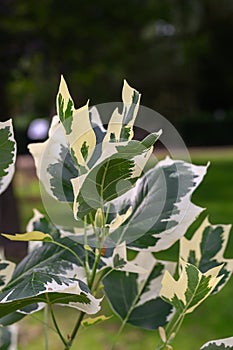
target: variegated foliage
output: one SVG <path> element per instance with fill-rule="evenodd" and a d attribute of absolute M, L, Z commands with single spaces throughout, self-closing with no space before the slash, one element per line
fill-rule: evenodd
<path fill-rule="evenodd" d="M 145 270 L 138 273 L 130 273 L 122 271 L 115 271 L 104 279 L 104 291 L 114 311 L 123 321 L 133 325 L 148 329 L 155 329 L 167 323 L 172 313 L 172 308 L 160 298 L 161 281 L 165 270 L 169 270 L 173 274 L 175 270 L 176 264 L 171 262 L 157 261 L 150 252 L 139 252 L 135 259 L 131 263 L 144 269 Z"/>
<path fill-rule="evenodd" d="M 180 278 L 176 281 L 167 270 L 163 277 L 162 283 L 162 287 L 160 293 L 162 299 L 174 306 L 179 314 L 184 315 L 191 312 L 202 302 L 208 297 L 218 284 L 222 277 L 223 276 L 217 277 L 222 267 L 221 265 L 213 268 L 209 270 L 205 273 L 201 273 L 194 265 L 187 263 L 181 260 L 180 267 L 181 269 Z"/>
<path fill-rule="evenodd" d="M 15 167 L 16 151 L 16 143 L 14 137 L 13 129 L 12 125 L 12 121 L 11 119 L 5 122 L 0 122 L 0 195 L 7 188 L 14 174 Z"/>
<path fill-rule="evenodd" d="M 77 110 L 62 76 L 56 102 L 57 114 L 53 118 L 46 142 L 28 145 L 34 158 L 38 177 L 48 193 L 59 202 L 64 202 L 73 207 L 73 215 L 78 225 L 69 229 L 51 223 L 36 210 L 28 225 L 26 234 L 5 235 L 8 239 L 30 241 L 28 254 L 16 267 L 11 263 L 3 259 L 0 263 L 0 325 L 10 325 L 26 315 L 39 310 L 46 304 L 59 304 L 76 308 L 84 313 L 93 314 L 99 311 L 101 299 L 95 295 L 102 280 L 103 290 L 113 310 L 121 319 L 123 324 L 127 323 L 148 329 L 159 329 L 164 345 L 169 350 L 171 338 L 186 314 L 191 312 L 212 293 L 219 291 L 229 279 L 233 269 L 233 260 L 224 258 L 224 254 L 231 226 L 223 225 L 212 225 L 206 220 L 189 241 L 184 237 L 187 229 L 203 209 L 191 202 L 192 195 L 205 176 L 208 166 L 196 166 L 187 162 L 166 158 L 148 170 L 144 170 L 153 150 L 154 145 L 161 134 L 160 130 L 149 135 L 141 141 L 133 140 L 133 127 L 139 107 L 140 94 L 124 81 L 122 93 L 122 109 L 115 109 L 105 130 L 98 111 L 95 107 L 89 108 L 88 103 Z M 161 261 L 155 258 L 155 253 L 169 249 L 176 241 L 180 241 L 180 262 Z M 9 140 L 8 149 L 11 160 L 9 170 L 5 164 L 2 172 L 9 181 L 15 155 L 15 145 L 13 141 L 11 125 L 7 123 Z M 82 322 L 83 326 L 94 324 L 107 318 L 103 315 Z M 67 349 L 73 344 L 62 339 Z M 129 259 L 130 254 L 134 254 L 135 258 Z M 178 272 L 179 278 L 175 278 Z"/>
<path fill-rule="evenodd" d="M 231 228 L 231 225 L 211 225 L 206 218 L 198 229 L 194 234 L 191 241 L 184 237 L 181 238 L 180 243 L 180 257 L 184 260 L 194 265 L 203 273 L 204 273 L 214 267 L 223 266 L 219 272 L 219 276 L 223 276 L 214 290 L 214 293 L 218 291 L 224 286 L 231 276 L 233 271 L 233 259 L 228 259 L 224 258 L 224 255 L 228 240 Z"/>
<path fill-rule="evenodd" d="M 35 159 L 38 176 L 46 189 L 50 194 L 59 200 L 73 202 L 74 217 L 78 220 L 95 215 L 98 208 L 102 208 L 108 218 L 107 227 L 120 215 L 125 215 L 128 209 L 132 208 L 131 212 L 124 224 L 107 231 L 105 245 L 110 246 L 115 246 L 125 241 L 130 244 L 132 249 L 148 249 L 152 251 L 158 251 L 166 249 L 183 236 L 191 222 L 198 216 L 202 209 L 191 203 L 191 195 L 202 180 L 206 172 L 206 167 L 195 166 L 188 163 L 166 159 L 143 175 L 143 169 L 153 149 L 153 145 L 162 132 L 152 133 L 142 141 L 132 140 L 133 134 L 133 126 L 139 106 L 140 94 L 125 82 L 122 91 L 123 108 L 121 114 L 117 108 L 111 117 L 107 130 L 104 129 L 96 108 L 88 109 L 88 104 L 76 110 L 65 81 L 62 77 L 57 98 L 57 114 L 54 118 L 50 130 L 48 140 L 43 143 L 28 145 Z M 89 245 L 97 245 L 97 242 L 90 237 Z M 77 235 L 72 239 L 82 242 Z M 91 226 L 87 230 L 88 234 L 93 230 Z"/>
<path fill-rule="evenodd" d="M 210 341 L 203 345 L 200 350 L 232 350 L 233 348 L 233 337 L 228 338 L 215 340 Z"/>
<path fill-rule="evenodd" d="M 56 304 L 66 305 L 91 314 L 98 312 L 100 308 L 100 300 L 95 298 L 91 293 L 86 284 L 86 279 L 82 263 L 86 253 L 83 246 L 76 244 L 67 238 L 60 238 L 60 232 L 41 215 L 36 211 L 34 217 L 29 226 L 35 230 L 30 233 L 9 237 L 20 240 L 21 235 L 23 240 L 28 239 L 49 242 L 40 244 L 33 249 L 17 266 L 15 269 L 9 267 L 2 270 L 1 280 L 6 282 L 1 290 L 0 299 L 0 303 L 1 319 L 3 324 L 10 324 L 12 318 L 15 319 L 15 312 L 19 312 L 25 314 L 34 312 L 41 308 L 41 303 Z M 52 244 L 54 239 L 68 249 Z M 92 266 L 93 260 L 93 256 L 90 255 L 89 260 L 90 266 Z M 50 232 L 50 235 L 42 232 Z"/>

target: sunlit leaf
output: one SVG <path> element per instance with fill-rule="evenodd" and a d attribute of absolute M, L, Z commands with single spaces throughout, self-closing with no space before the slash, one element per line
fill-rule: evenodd
<path fill-rule="evenodd" d="M 29 150 L 33 157 L 35 162 L 37 175 L 47 192 L 54 198 L 63 202 L 73 202 L 74 197 L 71 182 L 70 180 L 78 176 L 79 172 L 71 155 L 66 142 L 64 131 L 56 115 L 53 119 L 49 132 L 49 139 L 42 143 L 35 143 L 28 145 Z"/>
<path fill-rule="evenodd" d="M 123 109 L 121 113 L 117 108 L 113 113 L 108 126 L 107 133 L 105 137 L 104 142 L 114 142 L 125 141 L 129 140 L 133 138 L 133 126 L 135 121 L 139 106 L 141 96 L 138 91 L 129 86 L 125 79 L 122 92 Z"/>
<path fill-rule="evenodd" d="M 49 241 L 53 240 L 51 236 L 51 235 L 38 231 L 34 231 L 30 232 L 17 234 L 3 234 L 1 235 L 12 241 Z"/>
<path fill-rule="evenodd" d="M 108 317 L 104 315 L 99 315 L 101 316 L 98 316 L 94 318 L 85 318 L 82 322 L 82 326 L 87 327 L 89 327 L 97 324 L 107 320 L 111 318 L 111 316 Z"/>
<path fill-rule="evenodd" d="M 65 137 L 67 142 L 74 157 L 79 165 L 86 167 L 89 160 L 90 160 L 95 148 L 96 144 L 96 137 L 90 121 L 88 103 L 84 106 L 78 109 L 74 109 L 74 104 L 72 99 L 70 96 L 67 86 L 63 77 L 62 76 L 57 97 L 57 113 L 64 127 L 65 131 Z"/>
<path fill-rule="evenodd" d="M 205 273 L 201 273 L 194 265 L 181 261 L 180 265 L 181 267 L 181 271 L 179 279 L 176 281 L 167 270 L 163 276 L 162 283 L 162 287 L 160 292 L 160 296 L 167 302 L 174 306 L 179 314 L 183 315 L 187 313 L 191 313 L 194 309 L 208 297 L 218 284 L 222 277 L 217 277 L 222 266 L 218 266 L 210 270 Z"/>
<path fill-rule="evenodd" d="M 160 135 L 160 132 L 152 134 L 141 141 L 129 141 L 127 144 L 115 146 L 115 153 L 100 162 L 100 161 L 86 174 L 72 180 L 75 197 L 74 208 L 74 215 L 82 218 L 85 215 L 89 214 L 91 211 L 96 210 L 102 205 L 125 192 L 134 186 L 131 181 L 136 175 L 140 175 L 152 151 L 153 145 Z"/>
<path fill-rule="evenodd" d="M 219 273 L 219 276 L 224 276 L 216 287 L 214 291 L 215 292 L 219 291 L 227 282 L 231 276 L 233 271 L 233 259 L 228 259 L 224 258 L 224 255 L 230 232 L 231 228 L 231 225 L 211 225 L 207 218 L 206 218 L 190 240 L 184 237 L 183 236 L 180 242 L 180 257 L 184 260 L 196 266 L 203 273 L 214 267 L 222 265 L 222 268 Z"/>

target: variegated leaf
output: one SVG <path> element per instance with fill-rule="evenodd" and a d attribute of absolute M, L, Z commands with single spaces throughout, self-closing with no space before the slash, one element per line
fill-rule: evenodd
<path fill-rule="evenodd" d="M 108 157 L 101 161 L 102 157 L 89 172 L 77 178 L 72 180 L 73 188 L 75 197 L 74 206 L 74 216 L 83 218 L 83 217 L 91 212 L 96 210 L 104 204 L 109 201 L 125 192 L 133 186 L 131 179 L 141 174 L 147 160 L 153 149 L 153 145 L 161 134 L 161 132 L 151 134 L 142 141 L 130 141 L 127 143 L 115 146 L 115 153 Z"/>
<path fill-rule="evenodd" d="M 133 137 L 133 127 L 137 114 L 139 106 L 141 96 L 138 91 L 129 86 L 125 79 L 122 91 L 123 109 L 121 113 L 117 108 L 113 113 L 108 126 L 107 133 L 105 137 L 104 142 L 117 142 L 131 140 Z"/>
<path fill-rule="evenodd" d="M 1 316 L 4 316 L 32 304 L 39 303 L 58 304 L 65 305 L 76 308 L 89 314 L 93 314 L 99 311 L 100 307 L 100 301 L 91 295 L 90 291 L 85 283 L 78 279 L 64 277 L 56 275 L 52 273 L 34 270 L 33 273 L 25 275 L 23 279 L 16 281 L 13 280 L 9 282 L 0 295 L 0 310 Z"/>
<path fill-rule="evenodd" d="M 231 276 L 233 271 L 233 259 L 228 259 L 224 258 L 224 255 L 230 232 L 231 228 L 231 225 L 211 225 L 207 218 L 206 218 L 190 240 L 184 237 L 180 241 L 180 257 L 184 260 L 196 266 L 203 273 L 214 267 L 222 265 L 223 266 L 219 273 L 219 276 L 224 276 L 216 287 L 214 291 L 215 292 L 219 291 L 227 282 Z"/>
<path fill-rule="evenodd" d="M 69 306 L 76 307 L 83 310 L 83 306 L 79 304 L 80 295 L 69 293 L 69 281 L 71 281 L 71 287 L 74 283 L 80 283 L 85 287 L 86 276 L 84 267 L 82 265 L 86 255 L 84 247 L 74 242 L 67 238 L 61 238 L 58 230 L 43 217 L 40 213 L 36 212 L 29 225 L 31 229 L 37 229 L 41 231 L 50 232 L 54 239 L 69 249 L 69 251 L 50 242 L 45 242 L 40 246 L 33 249 L 17 266 L 13 274 L 11 279 L 1 294 L 0 299 L 4 294 L 14 292 L 15 289 L 23 292 L 24 288 L 30 293 L 30 285 L 32 289 L 32 296 L 25 301 L 22 294 L 16 309 L 16 304 L 13 299 L 11 302 L 12 307 L 8 311 L 7 306 L 2 310 L 0 322 L 6 324 L 16 317 L 22 318 L 24 314 L 38 311 L 41 307 L 41 303 L 45 302 L 47 292 L 64 294 L 62 290 L 56 292 L 48 291 L 33 295 L 36 290 L 36 286 L 34 286 L 34 280 L 43 290 L 42 276 L 44 279 L 48 278 L 57 280 L 59 286 L 59 279 L 61 279 L 60 284 L 62 287 L 62 281 L 68 281 L 66 292 L 71 295 L 67 296 L 69 299 Z M 95 307 L 100 304 L 87 292 L 90 303 L 84 307 L 87 312 L 92 312 L 90 308 Z M 92 267 L 95 257 L 93 253 L 88 252 L 88 257 L 90 268 Z M 51 294 L 52 302 L 58 302 L 59 296 Z M 20 310 L 20 315 L 13 313 Z M 104 263 L 100 261 L 100 268 Z M 58 303 L 63 303 L 62 298 Z M 8 318 L 3 316 L 9 314 Z M 63 302 L 66 303 L 66 297 Z M 34 279 L 37 275 L 38 279 Z M 23 285 L 27 282 L 27 286 Z M 77 282 L 76 279 L 80 280 Z"/>
<path fill-rule="evenodd" d="M 123 243 L 116 247 L 113 251 L 112 255 L 109 257 L 102 257 L 101 260 L 105 265 L 101 268 L 109 268 L 122 271 L 136 273 L 141 273 L 139 274 L 147 273 L 147 270 L 140 266 L 137 261 L 129 261 L 127 258 L 127 254 L 126 245 L 124 241 Z"/>
<path fill-rule="evenodd" d="M 79 172 L 71 155 L 66 142 L 64 131 L 57 116 L 53 118 L 49 133 L 49 139 L 42 143 L 35 143 L 28 145 L 29 150 L 33 157 L 35 162 L 37 175 L 47 192 L 54 198 L 63 202 L 73 202 L 74 198 L 72 186 L 70 180 L 78 176 Z"/>
<path fill-rule="evenodd" d="M 64 127 L 65 131 L 65 135 L 67 143 L 70 147 L 71 152 L 78 165 L 86 167 L 89 160 L 90 160 L 95 148 L 96 144 L 96 137 L 90 121 L 88 103 L 84 106 L 78 109 L 74 109 L 74 104 L 72 99 L 70 96 L 67 86 L 63 77 L 61 77 L 60 85 L 57 97 L 57 113 Z"/>
<path fill-rule="evenodd" d="M 200 350 L 232 350 L 233 348 L 233 337 L 229 337 L 229 338 L 214 340 L 208 342 L 202 346 Z"/>
<path fill-rule="evenodd" d="M 176 281 L 167 270 L 163 276 L 162 283 L 162 287 L 160 293 L 162 299 L 174 306 L 180 315 L 184 315 L 191 312 L 201 303 L 208 297 L 218 284 L 222 277 L 218 277 L 219 272 L 223 266 L 218 266 L 213 268 L 209 270 L 205 273 L 201 273 L 194 265 L 187 263 L 181 260 L 180 265 L 181 271 L 179 279 Z"/>
<path fill-rule="evenodd" d="M 111 234 L 106 245 L 113 246 L 125 241 L 130 248 L 137 250 L 144 249 L 148 249 L 152 251 L 160 251 L 168 248 L 185 234 L 187 229 L 203 209 L 195 205 L 191 201 L 192 194 L 202 180 L 208 167 L 202 166 L 196 166 L 192 164 L 181 161 L 174 161 L 167 158 L 160 162 L 137 181 L 135 187 L 111 202 L 110 213 L 123 213 L 127 211 L 129 207 L 132 207 L 132 214 L 125 223 Z"/>
<path fill-rule="evenodd" d="M 13 129 L 12 125 L 12 121 L 11 119 L 5 122 L 0 122 L 0 150 L 1 154 L 0 165 L 0 195 L 7 188 L 14 174 L 15 169 L 16 149 L 16 143 L 14 137 Z"/>
<path fill-rule="evenodd" d="M 115 271 L 109 274 L 104 280 L 104 291 L 115 313 L 125 322 L 132 324 L 136 326 L 148 329 L 155 329 L 167 323 L 172 311 L 172 307 L 166 303 L 158 296 L 161 288 L 161 282 L 165 269 L 169 269 L 174 274 L 176 263 L 168 263 L 156 260 L 150 252 L 140 252 L 135 259 L 130 262 L 139 267 L 144 271 L 141 273 L 131 273 L 120 271 Z"/>

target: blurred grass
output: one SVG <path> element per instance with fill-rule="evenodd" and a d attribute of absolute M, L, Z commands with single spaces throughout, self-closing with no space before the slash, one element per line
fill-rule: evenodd
<path fill-rule="evenodd" d="M 211 223 L 223 223 L 227 224 L 233 222 L 233 187 L 232 183 L 233 165 L 233 150 L 217 150 L 194 150 L 191 154 L 193 163 L 200 164 L 206 164 L 208 160 L 211 162 L 207 175 L 203 182 L 193 196 L 193 202 L 208 209 L 201 217 L 208 214 Z M 191 314 L 186 316 L 184 323 L 179 333 L 173 343 L 174 349 L 179 350 L 198 350 L 202 344 L 211 339 L 224 338 L 224 337 L 233 336 L 233 277 L 219 294 L 212 296 Z M 80 335 L 74 345 L 73 349 L 109 350 L 114 337 L 120 324 L 118 318 L 114 317 L 109 320 L 85 330 L 81 330 Z M 26 177 L 28 176 L 19 172 L 16 175 L 17 195 L 19 199 L 23 227 L 32 215 L 32 208 L 35 207 L 43 211 L 43 206 L 39 198 L 39 186 L 35 176 Z M 19 350 L 27 349 L 34 350 L 39 350 L 44 349 L 43 326 L 43 314 L 39 313 L 28 317 L 20 322 L 20 345 Z M 146 331 L 131 326 L 127 326 L 120 338 L 115 350 L 138 350 L 142 348 L 154 350 L 158 339 L 157 332 Z M 64 335 L 68 334 L 72 328 L 77 316 L 77 311 L 57 307 L 57 311 L 59 323 L 64 327 Z M 54 331 L 50 329 L 49 334 L 50 341 L 49 346 L 49 350 L 54 350 L 63 349 L 61 344 Z M 233 233 L 228 244 L 227 257 L 233 257 Z M 107 315 L 112 314 L 109 308 L 104 301 L 104 310 Z"/>

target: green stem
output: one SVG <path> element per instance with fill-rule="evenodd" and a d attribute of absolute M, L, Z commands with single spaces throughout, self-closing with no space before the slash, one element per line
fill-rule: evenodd
<path fill-rule="evenodd" d="M 85 248 L 85 245 L 87 245 L 87 231 L 86 233 L 87 219 L 85 215 L 84 218 L 84 242 L 85 258 L 85 270 L 87 278 L 88 281 L 90 277 L 90 273 L 89 260 L 88 252 Z"/>
<path fill-rule="evenodd" d="M 171 320 L 167 325 L 165 329 L 166 337 L 166 342 L 162 342 L 162 339 L 160 342 L 157 346 L 155 350 L 164 350 L 168 348 L 169 347 L 167 347 L 174 338 L 178 332 L 183 322 L 185 316 L 184 313 L 179 314 L 177 311 Z"/>
<path fill-rule="evenodd" d="M 50 303 L 50 310 L 53 322 L 58 335 L 59 335 L 60 338 L 62 342 L 65 346 L 65 350 L 69 350 L 70 348 L 69 344 L 68 343 L 64 337 L 63 336 L 61 332 L 57 322 L 56 319 L 52 305 Z"/>
<path fill-rule="evenodd" d="M 70 349 L 75 338 L 81 325 L 81 323 L 86 313 L 84 312 L 80 312 L 78 319 L 72 332 L 68 343 L 69 348 L 67 349 Z M 101 251 L 100 249 L 98 255 L 96 255 L 92 270 L 91 276 L 88 282 L 88 286 L 90 290 L 92 289 L 94 282 L 96 274 L 96 273 L 101 256 Z M 64 349 L 66 350 L 66 348 Z"/>
<path fill-rule="evenodd" d="M 74 328 L 70 337 L 68 343 L 69 348 L 67 349 L 70 349 L 75 338 L 77 334 L 80 327 L 82 321 L 85 315 L 85 312 L 80 312 L 79 316 Z M 66 348 L 64 349 L 66 350 Z"/>
<path fill-rule="evenodd" d="M 100 261 L 101 255 L 101 249 L 99 249 L 99 251 L 95 258 L 95 259 L 92 270 L 91 277 L 88 283 L 88 286 L 90 290 L 92 289 L 93 285 L 95 279 L 98 266 Z"/>
<path fill-rule="evenodd" d="M 44 310 L 44 334 L 45 338 L 44 336 L 45 342 L 45 350 L 48 350 L 49 349 L 48 340 L 48 307 L 46 303 Z"/>
<path fill-rule="evenodd" d="M 63 248 L 64 249 L 68 251 L 73 255 L 74 255 L 77 260 L 78 260 L 82 267 L 83 265 L 84 269 L 85 267 L 82 260 L 80 258 L 73 250 L 65 245 L 62 244 L 62 243 L 55 241 L 50 241 L 47 243 L 51 243 L 58 246 Z"/>

